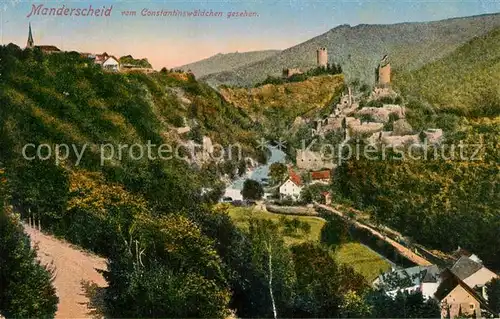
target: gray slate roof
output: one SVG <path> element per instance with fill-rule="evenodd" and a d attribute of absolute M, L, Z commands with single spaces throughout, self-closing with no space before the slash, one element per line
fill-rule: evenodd
<path fill-rule="evenodd" d="M 465 256 L 461 256 L 455 263 L 452 267 L 451 270 L 456 276 L 462 280 L 466 279 L 467 278 L 479 270 L 483 267 L 483 265 L 472 260 L 469 257 Z"/>

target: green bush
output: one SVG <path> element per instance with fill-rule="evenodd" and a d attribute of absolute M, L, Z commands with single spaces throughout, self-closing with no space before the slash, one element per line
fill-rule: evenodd
<path fill-rule="evenodd" d="M 36 259 L 37 253 L 30 245 L 30 238 L 24 233 L 22 224 L 17 216 L 13 215 L 12 210 L 3 206 L 5 199 L 4 178 L 0 169 L 0 314 L 8 318 L 13 317 L 20 318 L 24 317 L 53 318 L 57 309 L 58 299 L 55 289 L 52 284 L 53 274 L 53 269 L 50 270 L 40 264 Z"/>

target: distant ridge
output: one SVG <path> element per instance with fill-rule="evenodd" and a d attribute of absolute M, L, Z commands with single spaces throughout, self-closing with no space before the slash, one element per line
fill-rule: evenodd
<path fill-rule="evenodd" d="M 342 25 L 334 28 L 325 33 L 266 58 L 231 70 L 220 70 L 220 72 L 204 76 L 203 80 L 214 86 L 222 84 L 246 86 L 250 86 L 265 79 L 269 75 L 279 75 L 285 67 L 307 68 L 316 65 L 316 49 L 320 47 L 327 47 L 329 62 L 340 63 L 346 76 L 347 82 L 358 78 L 361 82 L 373 83 L 375 78 L 375 69 L 383 55 L 388 54 L 393 69 L 397 72 L 403 70 L 412 70 L 448 55 L 460 46 L 475 37 L 480 36 L 495 28 L 500 26 L 500 14 L 491 14 L 442 20 L 429 22 L 409 22 L 387 25 L 372 25 L 362 24 L 352 27 L 348 25 Z"/>
<path fill-rule="evenodd" d="M 185 71 L 191 70 L 195 75 L 197 77 L 201 77 L 209 74 L 218 72 L 231 71 L 235 69 L 270 57 L 280 52 L 279 50 L 264 50 L 262 51 L 238 52 L 224 54 L 220 53 L 205 59 L 195 62 L 178 67 L 175 69 L 181 69 Z"/>

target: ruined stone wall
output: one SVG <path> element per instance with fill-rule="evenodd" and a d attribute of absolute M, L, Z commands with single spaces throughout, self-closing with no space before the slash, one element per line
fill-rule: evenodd
<path fill-rule="evenodd" d="M 292 76 L 293 75 L 297 74 L 301 74 L 303 73 L 301 69 L 297 68 L 288 68 L 283 70 L 283 77 L 287 78 Z"/>
<path fill-rule="evenodd" d="M 382 86 L 385 86 L 390 84 L 391 78 L 391 68 L 389 63 L 384 66 L 379 67 L 378 80 L 378 84 Z"/>
<path fill-rule="evenodd" d="M 310 170 L 317 170 L 325 168 L 332 169 L 334 166 L 333 161 L 325 159 L 320 152 L 315 152 L 307 150 L 297 150 L 296 157 L 296 164 L 299 169 Z"/>

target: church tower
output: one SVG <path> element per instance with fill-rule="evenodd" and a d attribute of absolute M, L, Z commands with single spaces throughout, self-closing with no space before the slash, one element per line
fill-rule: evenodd
<path fill-rule="evenodd" d="M 34 46 L 34 42 L 32 34 L 31 23 L 29 23 L 29 33 L 28 37 L 27 44 L 26 48 L 33 48 Z"/>

